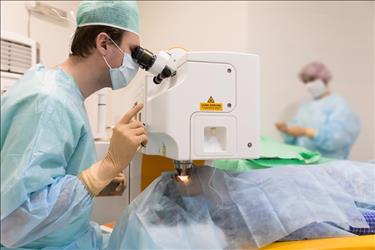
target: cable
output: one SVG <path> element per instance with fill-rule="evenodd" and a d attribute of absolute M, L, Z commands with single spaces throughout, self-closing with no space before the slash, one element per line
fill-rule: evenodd
<path fill-rule="evenodd" d="M 76 25 L 74 21 L 66 17 L 61 16 L 59 12 L 55 9 L 51 7 L 51 10 L 56 13 L 57 16 L 62 19 L 67 21 L 72 24 L 73 24 L 74 27 Z"/>
<path fill-rule="evenodd" d="M 28 10 L 28 14 L 27 29 L 27 34 L 28 38 L 31 38 L 31 33 L 30 28 L 31 30 L 30 26 L 31 28 L 31 20 L 30 22 L 31 16 L 31 12 L 32 11 Z"/>
<path fill-rule="evenodd" d="M 187 52 L 189 52 L 189 50 L 181 46 L 174 46 L 172 47 L 171 47 L 167 50 L 177 49 L 181 49 Z"/>
<path fill-rule="evenodd" d="M 218 196 L 221 202 L 220 208 L 221 207 L 225 204 L 224 203 L 223 200 L 219 192 L 216 191 L 212 185 L 212 179 L 216 172 L 216 168 L 214 168 L 214 170 L 210 178 L 209 179 L 208 183 L 208 187 Z"/>

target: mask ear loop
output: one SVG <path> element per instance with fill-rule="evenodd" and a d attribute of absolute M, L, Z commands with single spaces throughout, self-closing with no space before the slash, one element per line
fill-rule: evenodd
<path fill-rule="evenodd" d="M 116 42 L 115 43 L 111 37 L 107 35 L 107 36 L 114 44 L 125 56 L 125 52 L 118 46 Z"/>
<path fill-rule="evenodd" d="M 107 35 L 107 38 L 111 40 L 118 49 L 125 55 L 125 54 L 121 48 L 116 44 L 116 41 L 115 43 L 111 37 Z M 105 62 L 110 69 L 112 69 L 112 68 L 109 64 L 107 60 L 106 60 L 104 56 L 103 57 L 103 58 Z"/>
<path fill-rule="evenodd" d="M 111 40 L 118 49 L 124 54 L 125 54 L 119 46 L 115 43 L 111 37 L 107 35 L 107 38 Z M 105 62 L 110 69 L 112 69 L 112 68 L 109 64 L 105 57 L 103 55 L 103 58 Z"/>
<path fill-rule="evenodd" d="M 103 58 L 105 62 L 109 68 L 109 69 L 113 69 L 112 68 L 109 64 L 105 57 L 103 55 Z"/>

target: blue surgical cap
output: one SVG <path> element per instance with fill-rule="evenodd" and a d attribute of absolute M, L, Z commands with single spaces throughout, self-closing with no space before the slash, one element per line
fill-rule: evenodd
<path fill-rule="evenodd" d="M 77 14 L 77 26 L 79 27 L 93 25 L 103 25 L 121 29 L 127 31 L 133 32 L 139 36 L 139 26 L 140 20 L 138 7 L 136 1 L 82 1 L 79 6 Z"/>

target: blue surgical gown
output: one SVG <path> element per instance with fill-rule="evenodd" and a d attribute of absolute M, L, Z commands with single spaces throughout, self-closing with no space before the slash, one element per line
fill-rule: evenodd
<path fill-rule="evenodd" d="M 92 198 L 77 177 L 80 172 L 89 167 L 96 161 L 95 148 L 84 106 L 84 100 L 74 79 L 60 68 L 48 69 L 41 65 L 37 65 L 32 68 L 6 93 L 1 98 L 1 241 L 2 249 L 12 248 L 43 249 L 101 249 L 102 239 L 98 225 L 90 221 Z"/>
<path fill-rule="evenodd" d="M 288 125 L 289 126 L 297 125 L 303 127 L 307 127 L 315 129 L 317 131 L 317 135 L 315 138 L 311 139 L 305 136 L 298 137 L 294 137 L 284 134 L 284 142 L 290 144 L 301 146 L 311 150 L 319 151 L 324 157 L 339 159 L 347 159 L 351 148 L 359 134 L 360 128 L 360 122 L 357 116 L 352 110 L 350 106 L 344 98 L 340 96 L 332 94 L 321 99 L 308 101 L 301 105 L 297 112 L 297 114 Z"/>

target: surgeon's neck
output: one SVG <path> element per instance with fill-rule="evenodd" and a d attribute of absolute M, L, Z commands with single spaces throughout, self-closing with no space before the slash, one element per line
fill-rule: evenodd
<path fill-rule="evenodd" d="M 322 95 L 317 98 L 317 100 L 322 99 L 327 96 L 331 95 L 331 93 L 329 90 Z"/>
<path fill-rule="evenodd" d="M 109 86 L 104 86 L 103 83 L 105 81 L 104 77 L 106 68 L 100 68 L 96 59 L 92 57 L 82 58 L 75 56 L 70 56 L 67 60 L 60 65 L 64 71 L 71 75 L 77 84 L 79 88 L 81 93 L 85 99 L 93 93 L 105 87 L 111 87 Z"/>

